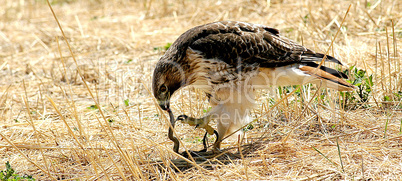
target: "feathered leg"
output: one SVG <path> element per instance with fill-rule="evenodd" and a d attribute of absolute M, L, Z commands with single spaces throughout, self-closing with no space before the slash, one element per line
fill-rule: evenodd
<path fill-rule="evenodd" d="M 214 145 L 218 145 L 218 143 L 217 143 L 220 137 L 218 132 L 215 130 L 208 124 L 213 116 L 208 115 L 202 118 L 196 118 L 190 117 L 186 115 L 181 115 L 177 117 L 177 120 L 180 120 L 181 122 L 189 124 L 191 126 L 195 126 L 195 128 L 201 128 L 205 129 L 206 132 L 203 138 L 203 143 L 204 149 L 197 152 L 206 152 L 207 150 L 207 134 L 213 135 L 214 133 L 216 136 L 216 140 L 214 144 Z"/>

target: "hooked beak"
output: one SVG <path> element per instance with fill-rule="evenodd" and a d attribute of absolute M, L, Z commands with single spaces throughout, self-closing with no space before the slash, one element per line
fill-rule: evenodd
<path fill-rule="evenodd" d="M 169 100 L 165 100 L 167 101 L 158 101 L 159 105 L 163 110 L 168 111 L 170 108 L 170 104 Z"/>

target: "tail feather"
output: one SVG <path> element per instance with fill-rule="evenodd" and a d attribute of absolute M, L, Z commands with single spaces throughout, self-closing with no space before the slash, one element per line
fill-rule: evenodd
<path fill-rule="evenodd" d="M 314 67 L 308 66 L 300 66 L 299 69 L 308 74 L 316 77 L 320 80 L 325 80 L 327 84 L 326 85 L 327 87 L 341 91 L 353 91 L 356 87 L 353 85 L 347 82 L 341 78 L 334 75 L 321 69 L 318 69 Z"/>
<path fill-rule="evenodd" d="M 339 78 L 349 79 L 348 78 L 348 76 L 342 72 L 336 70 L 328 67 L 322 66 L 320 66 L 320 69 L 333 75 Z M 315 68 L 319 66 L 320 65 L 313 62 L 308 62 L 304 63 L 304 64 Z"/>
<path fill-rule="evenodd" d="M 324 54 L 311 52 L 307 52 L 301 55 L 301 62 L 321 62 L 324 56 Z M 331 56 L 327 55 L 325 61 L 327 62 L 331 62 L 336 63 L 342 65 L 343 65 L 340 61 L 335 58 Z"/>

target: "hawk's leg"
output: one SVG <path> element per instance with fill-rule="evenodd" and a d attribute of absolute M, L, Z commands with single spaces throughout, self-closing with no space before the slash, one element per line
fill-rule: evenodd
<path fill-rule="evenodd" d="M 219 135 L 218 132 L 217 132 L 214 130 L 216 133 L 217 138 L 216 139 L 215 143 L 214 143 L 212 151 L 216 153 L 217 153 L 221 152 L 220 148 L 222 140 L 223 135 Z"/>
<path fill-rule="evenodd" d="M 206 152 L 208 147 L 208 141 L 207 137 L 208 133 L 207 131 L 204 135 L 203 139 L 203 143 L 204 149 L 200 150 L 200 152 Z"/>
<path fill-rule="evenodd" d="M 199 151 L 202 152 L 206 152 L 208 147 L 207 142 L 208 144 L 208 141 L 207 136 L 208 132 L 206 132 L 203 138 L 203 143 L 204 149 Z M 216 136 L 216 140 L 214 144 L 214 146 L 219 139 L 219 135 L 217 131 L 215 130 L 214 129 L 214 133 Z"/>
<path fill-rule="evenodd" d="M 187 154 L 187 151 L 185 151 L 181 153 L 183 156 L 188 158 L 188 154 L 189 152 L 191 155 L 191 156 L 196 157 L 200 157 L 211 154 L 209 153 L 207 153 L 208 146 L 207 144 L 208 140 L 207 137 L 208 133 L 207 131 L 204 135 L 203 142 L 204 149 L 203 149 L 199 151 L 194 151 L 188 150 L 188 152 Z M 216 142 L 219 138 L 218 132 L 215 130 L 214 129 L 214 133 L 216 136 L 217 137 L 215 142 L 214 144 L 214 146 Z M 215 150 L 217 149 L 213 148 L 212 153 L 216 153 Z"/>
<path fill-rule="evenodd" d="M 214 148 L 217 145 L 221 145 L 217 143 L 220 139 L 220 137 L 217 131 L 215 130 L 209 125 L 208 124 L 210 120 L 209 116 L 207 116 L 203 118 L 198 118 L 189 117 L 186 115 L 181 115 L 177 117 L 177 120 L 179 120 L 192 126 L 194 126 L 197 128 L 202 128 L 206 130 L 206 132 L 203 138 L 203 143 L 204 149 L 199 151 L 200 152 L 206 152 L 207 150 L 207 134 L 211 135 L 215 134 L 216 136 L 216 140 L 214 144 Z"/>
<path fill-rule="evenodd" d="M 195 128 L 202 128 L 206 130 L 210 135 L 214 134 L 214 129 L 209 125 L 207 124 L 211 121 L 210 116 L 206 116 L 202 118 L 196 118 L 190 117 L 186 115 L 181 115 L 177 117 L 177 120 L 180 120 L 181 122 L 189 124 L 191 126 L 195 126 Z"/>

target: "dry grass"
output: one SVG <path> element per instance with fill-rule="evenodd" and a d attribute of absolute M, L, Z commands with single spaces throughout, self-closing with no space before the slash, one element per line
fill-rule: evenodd
<path fill-rule="evenodd" d="M 94 180 L 119 179 L 124 180 L 151 179 L 194 180 L 227 179 L 274 180 L 292 179 L 301 180 L 368 180 L 402 180 L 401 99 L 394 94 L 402 90 L 400 40 L 402 36 L 402 3 L 398 0 L 327 1 L 323 0 L 302 1 L 212 0 L 175 1 L 171 0 L 135 0 L 92 1 L 54 0 L 52 6 L 64 30 L 77 62 L 72 57 L 46 1 L 9 1 L 0 3 L 0 81 L 0 169 L 5 170 L 4 162 L 9 161 L 17 173 L 32 175 L 39 180 L 62 179 Z M 339 93 L 325 90 L 326 96 L 316 100 L 314 96 L 316 89 L 303 85 L 300 96 L 293 94 L 272 109 L 273 104 L 279 102 L 285 96 L 276 89 L 260 92 L 260 107 L 252 113 L 258 119 L 253 123 L 254 129 L 248 131 L 248 140 L 240 149 L 237 144 L 222 144 L 232 153 L 239 156 L 222 159 L 211 159 L 204 163 L 182 162 L 177 161 L 180 157 L 172 152 L 172 144 L 167 138 L 167 125 L 166 115 L 157 109 L 149 92 L 153 67 L 163 52 L 153 49 L 174 41 L 181 33 L 193 26 L 219 20 L 237 20 L 263 24 L 278 28 L 285 35 L 321 53 L 327 50 L 350 3 L 351 9 L 330 53 L 348 65 L 354 65 L 374 75 L 374 85 L 368 103 L 359 104 L 353 109 L 340 107 L 338 103 Z M 208 107 L 203 94 L 199 91 L 187 88 L 178 93 L 172 102 L 175 115 L 183 113 L 200 117 Z M 179 123 L 175 130 L 185 148 L 195 150 L 200 149 L 203 132 Z M 189 164 L 190 168 L 177 171 L 171 166 L 172 160 L 177 162 L 179 167 Z M 89 90 L 79 76 L 78 69 L 85 80 Z M 95 101 L 103 111 L 95 108 Z"/>

